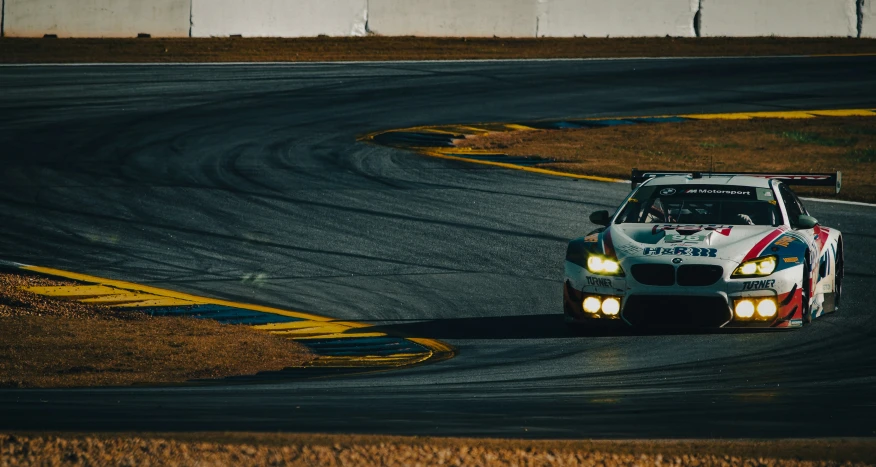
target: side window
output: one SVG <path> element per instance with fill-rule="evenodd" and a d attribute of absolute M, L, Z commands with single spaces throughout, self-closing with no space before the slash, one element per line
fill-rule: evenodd
<path fill-rule="evenodd" d="M 789 220 L 792 227 L 796 227 L 797 225 L 799 216 L 805 214 L 805 212 L 800 204 L 798 199 L 794 193 L 782 183 L 779 188 Z"/>

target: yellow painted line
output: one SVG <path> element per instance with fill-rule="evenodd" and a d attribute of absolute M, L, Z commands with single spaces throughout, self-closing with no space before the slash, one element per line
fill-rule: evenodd
<path fill-rule="evenodd" d="M 625 120 L 637 119 L 679 117 L 694 120 L 720 119 L 725 120 L 748 120 L 756 118 L 773 119 L 810 119 L 820 117 L 864 116 L 869 117 L 876 116 L 874 109 L 842 109 L 834 110 L 778 111 L 669 115 L 656 116 L 610 117 L 574 120 L 578 121 Z M 457 156 L 484 154 L 498 154 L 494 151 L 474 150 L 467 148 L 443 148 L 410 146 L 406 149 L 415 151 L 427 156 L 444 159 L 503 168 L 560 177 L 614 183 L 625 182 L 625 180 L 607 177 L 579 174 L 494 161 L 480 160 Z M 380 134 L 397 131 L 411 131 L 426 132 L 437 129 L 470 128 L 488 131 L 484 128 L 492 128 L 503 127 L 511 131 L 529 131 L 537 129 L 525 125 L 494 123 L 481 123 L 478 127 L 468 126 L 459 126 L 455 127 L 446 125 L 430 127 L 426 126 L 413 127 L 400 130 L 392 130 L 373 133 L 359 139 L 361 141 L 373 141 L 374 137 Z M 864 54 L 860 56 L 876 56 L 876 54 Z M 837 56 L 858 56 L 854 54 Z"/>
<path fill-rule="evenodd" d="M 606 182 L 623 182 L 624 180 L 599 176 L 583 175 L 532 167 L 523 166 L 507 163 L 471 159 L 463 157 L 459 157 L 448 155 L 433 151 L 428 151 L 423 154 L 433 157 L 445 159 L 498 167 L 547 175 L 578 179 Z"/>
<path fill-rule="evenodd" d="M 303 321 L 252 326 L 258 329 L 300 341 L 311 339 L 338 339 L 389 336 L 382 332 L 368 332 L 373 326 L 358 322 L 335 320 L 331 318 L 255 305 L 201 297 L 139 284 L 97 277 L 44 267 L 21 265 L 21 269 L 41 274 L 84 282 L 89 285 L 53 287 L 32 287 L 26 289 L 38 294 L 78 300 L 82 302 L 121 307 L 157 307 L 213 304 L 298 318 Z M 308 366 L 331 367 L 396 367 L 417 364 L 434 358 L 440 360 L 452 357 L 455 353 L 452 347 L 433 339 L 399 337 L 416 343 L 426 348 L 428 352 L 411 354 L 395 354 L 388 356 L 320 356 Z"/>
<path fill-rule="evenodd" d="M 220 300 L 208 299 L 188 294 L 127 282 L 102 278 L 60 270 L 35 266 L 22 266 L 22 269 L 58 277 L 84 282 L 104 285 L 130 291 L 134 291 L 189 301 L 201 304 L 213 304 L 245 309 L 315 321 L 330 321 L 330 318 L 297 312 L 293 312 L 264 306 Z"/>
<path fill-rule="evenodd" d="M 197 303 L 186 300 L 164 297 L 159 297 L 159 298 L 123 304 L 114 305 L 114 307 L 125 308 L 165 307 L 172 307 L 193 306 L 202 304 L 206 304 L 206 302 Z"/>
<path fill-rule="evenodd" d="M 837 57 L 867 57 L 876 56 L 876 53 L 850 53 L 848 54 L 822 54 L 810 55 L 807 57 L 814 58 Z"/>
<path fill-rule="evenodd" d="M 114 295 L 119 293 L 119 289 L 107 287 L 102 285 L 94 285 L 92 286 L 62 286 L 40 287 L 27 287 L 25 290 L 39 295 L 63 298 L 78 298 L 94 297 L 104 295 Z"/>
<path fill-rule="evenodd" d="M 418 354 L 398 354 L 391 356 L 330 356 L 320 357 L 309 363 L 308 366 L 313 367 L 331 368 L 334 367 L 341 368 L 366 366 L 380 367 L 393 366 L 397 367 L 411 365 L 423 362 L 430 359 L 433 355 L 430 353 L 422 353 Z"/>
<path fill-rule="evenodd" d="M 161 299 L 162 297 L 156 295 L 135 293 L 127 292 L 120 290 L 121 293 L 113 295 L 108 295 L 78 300 L 84 303 L 89 303 L 103 305 L 109 305 L 117 303 L 128 303 L 141 302 L 151 300 Z M 191 304 L 193 302 L 187 302 Z"/>
<path fill-rule="evenodd" d="M 810 113 L 817 116 L 836 117 L 861 116 L 871 117 L 876 116 L 876 112 L 866 109 L 850 109 L 848 110 L 829 110 L 811 111 Z"/>
<path fill-rule="evenodd" d="M 783 119 L 810 119 L 815 117 L 811 112 L 792 111 L 790 112 L 753 112 L 737 113 L 715 114 L 699 114 L 679 115 L 679 117 L 700 120 L 716 119 L 725 120 L 746 120 L 756 118 Z"/>
<path fill-rule="evenodd" d="M 516 124 L 506 124 L 505 127 L 511 130 L 516 131 L 534 131 L 538 129 L 534 128 L 528 126 Z"/>

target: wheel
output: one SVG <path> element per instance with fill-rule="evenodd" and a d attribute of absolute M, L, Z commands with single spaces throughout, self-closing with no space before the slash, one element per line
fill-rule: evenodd
<path fill-rule="evenodd" d="M 803 275 L 801 284 L 802 294 L 802 301 L 801 305 L 802 309 L 802 320 L 804 325 L 811 324 L 812 320 L 810 305 L 810 301 L 811 291 L 809 290 L 811 286 L 811 270 L 808 250 L 805 254 L 803 269 Z"/>
<path fill-rule="evenodd" d="M 844 274 L 844 261 L 842 243 L 839 244 L 835 264 L 835 274 L 834 297 L 834 312 L 839 310 L 842 294 L 842 282 Z"/>

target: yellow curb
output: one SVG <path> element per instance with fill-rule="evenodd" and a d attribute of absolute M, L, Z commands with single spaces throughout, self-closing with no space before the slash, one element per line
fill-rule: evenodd
<path fill-rule="evenodd" d="M 722 119 L 727 120 L 748 120 L 756 118 L 773 119 L 807 119 L 823 117 L 844 117 L 851 116 L 872 117 L 876 116 L 876 109 L 829 109 L 827 110 L 780 111 L 747 112 L 648 116 L 606 117 L 573 120 L 579 121 L 628 120 L 634 119 L 679 117 L 694 120 Z M 626 180 L 592 175 L 585 175 L 494 161 L 477 160 L 456 155 L 499 154 L 495 151 L 475 150 L 464 148 L 444 148 L 410 146 L 406 149 L 415 151 L 426 156 L 475 164 L 484 165 L 560 177 L 612 183 L 626 182 Z M 375 136 L 386 133 L 406 131 L 437 132 L 437 129 L 453 128 L 506 127 L 508 132 L 537 130 L 528 126 L 510 123 L 479 123 L 477 127 L 461 125 L 421 126 L 372 133 L 358 138 L 359 141 L 373 142 Z M 864 54 L 860 56 L 876 56 L 876 54 Z M 844 56 L 859 56 L 853 54 Z M 502 131 L 492 131 L 497 133 Z"/>
<path fill-rule="evenodd" d="M 367 324 L 350 321 L 336 320 L 331 318 L 250 304 L 207 298 L 134 283 L 91 276 L 57 269 L 26 265 L 19 265 L 20 269 L 50 276 L 69 279 L 89 284 L 83 285 L 52 287 L 30 287 L 25 289 L 41 295 L 117 307 L 144 307 L 187 306 L 208 304 L 225 306 L 297 318 L 303 321 L 257 325 L 251 327 L 302 342 L 313 339 L 340 339 L 370 337 L 397 337 L 414 342 L 426 348 L 428 352 L 412 354 L 395 354 L 387 356 L 362 355 L 358 356 L 319 356 L 311 366 L 332 367 L 374 367 L 385 366 L 396 367 L 407 366 L 431 360 L 440 361 L 456 355 L 452 347 L 437 340 L 388 335 Z M 375 329 L 372 333 L 367 329 Z"/>

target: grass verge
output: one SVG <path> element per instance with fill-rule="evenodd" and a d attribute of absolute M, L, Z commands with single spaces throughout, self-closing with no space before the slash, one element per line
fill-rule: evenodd
<path fill-rule="evenodd" d="M 331 37 L 286 39 L 280 38 L 128 39 L 46 39 L 0 38 L 0 63 L 97 63 L 168 62 L 254 62 L 277 61 L 288 62 L 406 60 L 573 58 L 642 57 L 772 56 L 791 55 L 876 54 L 876 39 L 821 38 L 614 38 L 434 38 L 373 36 L 344 38 Z"/>
<path fill-rule="evenodd" d="M 185 434 L 89 435 L 0 435 L 0 458 L 10 466 L 43 464 L 94 465 L 106 464 L 121 465 L 349 465 L 353 466 L 436 465 L 493 466 L 508 465 L 560 466 L 682 465 L 805 466 L 862 465 L 876 461 L 876 441 L 867 439 L 832 440 L 714 441 L 710 440 L 614 441 L 547 441 L 327 435 L 234 433 L 189 433 Z"/>
<path fill-rule="evenodd" d="M 136 384 L 182 382 L 194 379 L 218 378 L 298 367 L 313 359 L 313 355 L 302 345 L 244 326 L 230 326 L 211 321 L 186 318 L 152 317 L 137 312 L 123 312 L 73 301 L 54 300 L 25 291 L 26 287 L 71 285 L 69 282 L 16 273 L 0 273 L 0 387 L 53 387 L 112 386 Z"/>
<path fill-rule="evenodd" d="M 876 117 L 827 117 L 805 119 L 703 120 L 678 123 L 647 124 L 560 130 L 545 130 L 493 133 L 460 141 L 458 146 L 498 151 L 515 156 L 539 156 L 553 161 L 536 166 L 561 171 L 628 179 L 631 167 L 646 170 L 688 170 L 707 171 L 712 163 L 716 171 L 843 172 L 843 186 L 839 199 L 876 202 Z M 802 194 L 829 197 L 836 197 L 832 189 L 799 189 L 794 190 Z"/>

